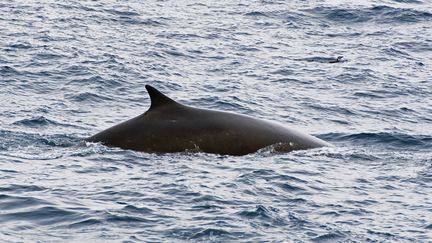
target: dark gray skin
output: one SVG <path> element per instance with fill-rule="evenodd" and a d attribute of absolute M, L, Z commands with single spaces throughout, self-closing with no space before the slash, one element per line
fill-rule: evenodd
<path fill-rule="evenodd" d="M 322 140 L 317 138 L 286 127 L 280 124 L 239 114 L 227 112 L 195 108 L 180 104 L 161 93 L 153 87 L 146 85 L 151 101 L 151 105 L 148 111 L 136 117 L 114 126 L 86 139 L 89 142 L 100 142 L 105 145 L 138 151 L 153 153 L 160 153 L 194 151 L 227 155 L 244 155 L 255 152 L 260 149 L 273 145 L 275 150 L 285 152 L 322 147 L 332 145 Z"/>

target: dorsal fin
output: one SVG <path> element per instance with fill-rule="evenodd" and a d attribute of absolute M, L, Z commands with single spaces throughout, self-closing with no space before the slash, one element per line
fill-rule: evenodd
<path fill-rule="evenodd" d="M 155 109 L 159 107 L 167 105 L 178 104 L 178 103 L 173 100 L 165 95 L 163 94 L 155 88 L 149 85 L 145 85 L 146 88 L 150 97 L 151 101 L 150 109 Z"/>

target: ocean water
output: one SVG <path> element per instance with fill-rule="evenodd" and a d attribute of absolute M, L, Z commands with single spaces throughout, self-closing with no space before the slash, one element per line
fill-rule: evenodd
<path fill-rule="evenodd" d="M 213 1 L 108 1 L 0 1 L 0 242 L 368 242 L 432 242 L 432 2 L 428 0 L 304 1 L 261 0 Z M 199 153 L 149 154 L 83 143 L 81 139 L 146 111 L 150 105 L 145 84 L 150 84 L 182 103 L 197 107 L 231 111 L 280 122 L 307 132 L 332 143 L 335 147 L 285 153 L 276 153 L 267 149 L 244 156 L 227 156 Z M 343 56 L 341 63 L 329 63 L 339 56 Z"/>

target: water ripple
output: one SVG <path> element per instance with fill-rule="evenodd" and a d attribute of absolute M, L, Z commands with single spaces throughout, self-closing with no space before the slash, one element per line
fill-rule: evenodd
<path fill-rule="evenodd" d="M 364 22 L 373 21 L 377 23 L 385 23 L 389 24 L 398 23 L 411 23 L 423 21 L 428 21 L 432 19 L 432 13 L 427 11 L 421 11 L 410 9 L 397 8 L 381 5 L 383 6 L 376 6 L 368 8 L 360 9 L 349 9 L 341 8 L 341 9 L 329 7 L 318 7 L 313 9 L 309 9 L 306 11 L 315 14 L 318 16 L 323 16 L 327 20 L 334 22 L 341 23 L 359 23 Z"/>
<path fill-rule="evenodd" d="M 73 1 L 42 3 L 32 1 L 0 3 L 0 42 L 0 242 L 52 241 L 137 242 L 425 242 L 431 239 L 432 138 L 430 130 L 432 109 L 430 25 L 432 14 L 427 1 L 413 0 L 370 1 L 337 3 L 333 1 L 288 1 L 268 0 L 243 2 L 125 1 Z M 226 156 L 189 152 L 170 154 L 149 154 L 81 142 L 83 138 L 146 111 L 150 102 L 144 84 L 150 84 L 183 103 L 198 107 L 230 111 L 278 121 L 292 128 L 306 131 L 332 143 L 335 147 L 277 154 L 272 146 L 246 156 Z"/>

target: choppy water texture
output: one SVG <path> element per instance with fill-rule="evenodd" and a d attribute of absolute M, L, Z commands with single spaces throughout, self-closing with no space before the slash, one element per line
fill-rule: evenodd
<path fill-rule="evenodd" d="M 41 241 L 115 241 L 140 242 L 144 241 L 283 242 L 362 242 L 431 241 L 432 237 L 432 2 L 425 0 L 321 1 L 74 1 L 0 1 L 0 242 Z M 232 111 L 281 122 L 301 129 L 333 143 L 336 147 L 280 154 L 267 150 L 240 157 L 223 156 L 200 153 L 149 154 L 80 143 L 81 139 L 145 111 L 150 106 L 144 84 L 151 84 L 179 101 L 192 106 Z M 338 56 L 344 56 L 341 63 L 328 63 Z"/>

